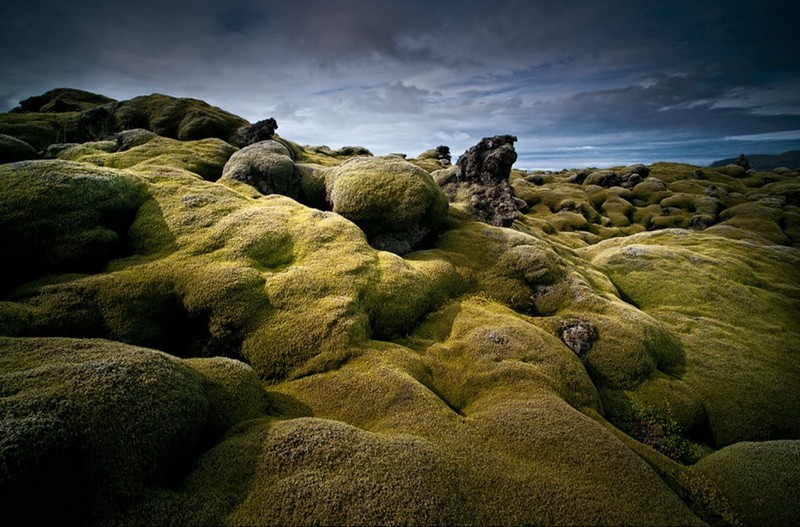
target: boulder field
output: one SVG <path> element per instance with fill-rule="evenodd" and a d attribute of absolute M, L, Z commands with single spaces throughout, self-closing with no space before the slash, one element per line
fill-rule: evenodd
<path fill-rule="evenodd" d="M 9 524 L 196 525 L 704 525 L 784 525 L 800 515 L 800 172 L 790 167 L 765 172 L 735 164 L 712 168 L 672 163 L 531 173 L 515 169 L 514 136 L 486 137 L 452 164 L 449 149 L 440 145 L 411 160 L 402 155 L 374 156 L 365 148 L 304 147 L 278 135 L 274 119 L 253 124 L 200 101 L 153 95 L 120 102 L 99 95 L 61 88 L 27 100 L 0 119 L 0 234 L 5 270 L 0 281 L 0 505 Z"/>

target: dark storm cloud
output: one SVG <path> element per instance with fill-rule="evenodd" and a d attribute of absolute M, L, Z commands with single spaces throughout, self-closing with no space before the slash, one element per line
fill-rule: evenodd
<path fill-rule="evenodd" d="M 798 8 L 788 2 L 673 2 L 581 1 L 310 1 L 200 0 L 176 3 L 149 0 L 127 3 L 100 1 L 4 0 L 0 7 L 3 30 L 0 34 L 1 103 L 10 108 L 21 98 L 63 85 L 97 91 L 119 99 L 154 92 L 201 98 L 252 120 L 275 115 L 285 136 L 307 143 L 359 143 L 377 151 L 419 151 L 446 141 L 458 153 L 484 135 L 509 132 L 520 136 L 519 149 L 559 152 L 590 151 L 595 147 L 635 149 L 635 144 L 694 144 L 733 137 L 800 130 L 800 76 L 795 29 Z"/>

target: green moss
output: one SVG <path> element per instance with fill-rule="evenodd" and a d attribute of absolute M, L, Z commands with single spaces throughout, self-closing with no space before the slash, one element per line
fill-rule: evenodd
<path fill-rule="evenodd" d="M 696 471 L 719 486 L 733 508 L 742 518 L 747 525 L 781 526 L 793 524 L 800 511 L 800 477 L 796 469 L 800 461 L 800 441 L 788 441 L 748 442 L 738 443 L 725 448 L 701 460 L 696 466 Z"/>
<path fill-rule="evenodd" d="M 237 149 L 220 139 L 212 138 L 186 142 L 160 137 L 151 137 L 146 142 L 117 151 L 118 143 L 111 141 L 96 143 L 88 143 L 70 148 L 60 153 L 58 158 L 88 163 L 104 167 L 143 170 L 148 170 L 166 167 L 190 171 L 207 180 L 215 181 L 222 175 L 223 167 Z"/>
<path fill-rule="evenodd" d="M 8 113 L 0 115 L 0 133 L 14 137 L 27 143 L 37 151 L 41 151 L 51 144 L 73 142 L 85 139 L 78 128 L 78 113 L 74 112 L 68 113 Z"/>
<path fill-rule="evenodd" d="M 360 156 L 373 156 L 368 150 L 362 147 L 344 147 L 338 150 L 333 150 L 326 146 L 302 146 L 289 140 L 281 138 L 276 138 L 291 150 L 293 159 L 299 163 L 317 165 L 323 167 L 329 167 L 336 166 L 353 157 Z"/>
<path fill-rule="evenodd" d="M 227 520 L 234 524 L 272 524 L 281 525 L 319 521 L 353 525 L 416 524 L 420 525 L 462 523 L 472 517 L 470 506 L 459 489 L 464 476 L 458 465 L 439 449 L 422 439 L 406 436 L 387 436 L 368 433 L 340 423 L 318 419 L 297 419 L 287 422 L 278 422 L 267 429 L 251 487 L 245 498 L 232 512 Z"/>
<path fill-rule="evenodd" d="M 628 227 L 631 223 L 631 219 L 633 214 L 634 208 L 629 202 L 618 196 L 612 196 L 605 200 L 602 205 L 602 211 L 611 221 L 615 227 Z"/>
<path fill-rule="evenodd" d="M 99 271 L 113 258 L 124 255 L 127 251 L 125 240 L 126 232 L 145 196 L 143 182 L 132 175 L 117 171 L 62 161 L 29 161 L 0 167 L 0 243 L 6 250 L 7 265 L 1 287 L 5 289 L 46 273 L 70 271 Z"/>
<path fill-rule="evenodd" d="M 101 105 L 116 102 L 115 100 L 105 96 L 81 90 L 68 88 L 57 88 L 48 91 L 41 95 L 29 97 L 21 101 L 18 110 L 25 112 L 51 112 L 58 113 L 87 110 Z"/>
<path fill-rule="evenodd" d="M 39 158 L 39 154 L 26 142 L 8 135 L 0 134 L 0 164 L 7 163 Z"/>
<path fill-rule="evenodd" d="M 623 240 L 608 240 L 582 252 L 607 273 L 625 298 L 653 317 L 679 339 L 686 354 L 685 370 L 678 376 L 697 393 L 708 414 L 708 434 L 717 445 L 726 445 L 737 441 L 778 438 L 797 433 L 799 425 L 796 406 L 785 402 L 800 399 L 790 394 L 799 384 L 800 372 L 791 358 L 797 336 L 792 313 L 798 312 L 798 256 L 796 250 L 707 235 L 711 228 L 701 234 L 688 231 L 669 231 L 636 235 Z"/>
<path fill-rule="evenodd" d="M 624 432 L 638 441 L 658 451 L 677 462 L 685 464 L 693 464 L 705 454 L 702 448 L 686 439 L 679 424 L 675 421 L 669 413 L 664 413 L 651 406 L 645 406 L 632 402 L 610 415 L 609 419 L 617 425 Z"/>
<path fill-rule="evenodd" d="M 206 424 L 206 432 L 211 438 L 215 439 L 234 425 L 243 421 L 262 417 L 269 408 L 268 397 L 254 369 L 239 361 L 220 357 L 187 359 L 186 363 L 202 375 L 204 382 L 204 390 L 209 400 L 209 412 Z"/>
<path fill-rule="evenodd" d="M 208 406 L 199 376 L 191 368 L 162 353 L 105 341 L 81 339 L 13 339 L 1 338 L 0 370 L 4 387 L 2 411 L 2 475 L 0 479 L 5 514 L 9 520 L 35 523 L 92 521 L 98 520 L 136 496 L 143 485 L 166 481 L 180 473 L 191 458 L 206 418 Z M 56 507 L 30 509 L 26 497 L 35 492 L 56 498 Z"/>
<path fill-rule="evenodd" d="M 369 240 L 377 247 L 403 254 L 430 236 L 435 236 L 442 228 L 447 215 L 448 203 L 444 194 L 428 173 L 397 156 L 388 156 L 383 158 L 357 157 L 329 170 L 326 176 L 326 189 L 334 211 L 352 221 L 364 230 Z"/>
<path fill-rule="evenodd" d="M 639 200 L 645 205 L 658 203 L 665 199 L 673 194 L 667 187 L 665 183 L 660 179 L 653 176 L 650 176 L 633 188 L 631 192 L 632 198 Z"/>
<path fill-rule="evenodd" d="M 199 100 L 187 98 L 176 98 L 159 94 L 135 97 L 135 98 L 112 105 L 109 110 L 115 131 L 137 128 L 147 129 L 161 136 L 187 141 L 209 138 L 219 138 L 231 143 L 235 143 L 237 133 L 239 128 L 248 124 L 245 120 Z"/>
<path fill-rule="evenodd" d="M 791 243 L 781 227 L 783 220 L 783 212 L 780 208 L 768 203 L 758 201 L 734 206 L 720 213 L 720 226 L 733 227 L 745 232 L 744 237 L 757 240 L 765 240 L 769 242 L 787 245 Z"/>

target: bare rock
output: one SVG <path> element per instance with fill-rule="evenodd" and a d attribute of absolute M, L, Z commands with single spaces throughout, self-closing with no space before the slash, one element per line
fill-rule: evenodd
<path fill-rule="evenodd" d="M 484 138 L 476 145 L 467 150 L 457 161 L 453 177 L 447 178 L 442 187 L 450 202 L 459 202 L 465 204 L 468 210 L 481 221 L 498 226 L 509 226 L 521 215 L 518 209 L 518 203 L 514 200 L 513 191 L 508 181 L 512 166 L 517 159 L 517 155 L 513 145 L 517 138 L 510 135 L 504 135 Z"/>

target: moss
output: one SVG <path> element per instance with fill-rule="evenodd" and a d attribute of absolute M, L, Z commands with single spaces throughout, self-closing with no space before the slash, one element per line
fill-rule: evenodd
<path fill-rule="evenodd" d="M 245 120 L 199 100 L 187 98 L 176 98 L 159 94 L 138 97 L 112 105 L 109 109 L 115 131 L 136 128 L 145 128 L 161 136 L 186 141 L 210 138 L 219 138 L 233 144 L 239 128 L 248 124 Z"/>
<path fill-rule="evenodd" d="M 631 194 L 632 198 L 640 200 L 644 205 L 658 203 L 664 199 L 672 195 L 672 193 L 661 179 L 652 176 L 647 178 L 632 189 Z"/>
<path fill-rule="evenodd" d="M 732 507 L 742 518 L 747 525 L 756 525 L 775 526 L 792 524 L 800 511 L 797 506 L 800 502 L 800 478 L 796 468 L 800 462 L 800 441 L 787 441 L 747 442 L 738 443 L 725 448 L 701 460 L 696 466 L 696 472 L 716 483 L 729 501 Z"/>
<path fill-rule="evenodd" d="M 421 242 L 434 236 L 442 229 L 447 214 L 448 204 L 444 194 L 428 173 L 397 156 L 389 156 L 381 158 L 357 157 L 329 170 L 326 176 L 326 189 L 334 211 L 352 221 L 365 231 L 368 239 L 376 246 L 400 254 L 406 253 Z"/>
<path fill-rule="evenodd" d="M 86 110 L 105 104 L 116 102 L 115 100 L 105 96 L 81 90 L 68 88 L 58 88 L 48 91 L 41 95 L 30 97 L 20 101 L 20 106 L 14 111 L 29 112 L 50 112 L 59 113 Z"/>
<path fill-rule="evenodd" d="M 796 406 L 785 402 L 799 399 L 786 393 L 797 387 L 800 373 L 791 358 L 796 335 L 795 324 L 790 314 L 798 312 L 798 264 L 796 251 L 709 235 L 710 228 L 701 234 L 688 231 L 666 231 L 636 235 L 623 240 L 608 240 L 582 252 L 611 277 L 623 296 L 653 317 L 679 339 L 686 354 L 685 370 L 678 376 L 698 394 L 708 414 L 708 435 L 718 446 L 744 440 L 776 439 L 796 434 L 799 425 Z"/>
<path fill-rule="evenodd" d="M 705 454 L 701 447 L 688 441 L 684 436 L 680 426 L 669 413 L 664 413 L 651 406 L 645 406 L 632 402 L 610 415 L 609 419 L 628 435 L 665 455 L 674 461 L 685 464 L 693 464 Z"/>
<path fill-rule="evenodd" d="M 136 145 L 130 142 L 119 144 L 119 142 L 109 141 L 98 143 L 88 143 L 67 149 L 59 154 L 60 159 L 89 163 L 104 167 L 141 170 L 148 170 L 166 167 L 190 171 L 207 180 L 215 181 L 222 175 L 223 167 L 237 149 L 221 140 L 214 138 L 184 142 L 161 137 L 149 137 L 144 143 Z"/>
<path fill-rule="evenodd" d="M 8 113 L 0 115 L 0 133 L 14 137 L 27 143 L 37 151 L 42 151 L 54 143 L 76 142 L 85 139 L 78 126 L 78 114 L 74 112 L 68 113 Z"/>
<path fill-rule="evenodd" d="M 631 218 L 633 214 L 634 208 L 632 204 L 620 197 L 613 196 L 603 202 L 601 210 L 611 221 L 615 227 L 628 227 L 631 223 Z"/>
<path fill-rule="evenodd" d="M 26 142 L 8 135 L 0 134 L 0 164 L 7 163 L 39 158 L 39 154 Z"/>
<path fill-rule="evenodd" d="M 70 271 L 99 271 L 112 259 L 126 254 L 126 232 L 145 196 L 142 180 L 121 172 L 62 161 L 32 161 L 0 166 L 0 244 L 5 248 L 8 266 L 1 287 L 5 289 L 46 273 Z"/>
<path fill-rule="evenodd" d="M 460 412 L 468 413 L 470 404 L 501 377 L 509 384 L 504 387 L 512 390 L 515 384 L 520 389 L 547 386 L 578 407 L 596 405 L 597 395 L 578 359 L 553 336 L 500 305 L 478 300 L 474 300 L 451 305 L 427 319 L 418 330 L 412 343 L 416 347 L 427 344 L 429 353 L 444 364 L 431 366 L 434 379 L 427 384 Z"/>
<path fill-rule="evenodd" d="M 209 400 L 209 412 L 206 424 L 206 434 L 215 439 L 232 427 L 240 422 L 261 417 L 269 410 L 268 397 L 255 371 L 246 364 L 236 360 L 220 357 L 196 358 L 185 360 L 187 364 L 200 373 L 204 380 L 204 390 Z"/>
<path fill-rule="evenodd" d="M 191 368 L 162 353 L 105 341 L 81 339 L 1 339 L 0 358 L 4 389 L 2 412 L 3 440 L 1 449 L 4 470 L 0 481 L 6 517 L 15 521 L 36 523 L 89 521 L 101 518 L 136 496 L 144 484 L 167 481 L 184 470 L 193 453 L 209 408 L 199 377 Z M 31 509 L 25 497 L 35 492 L 43 496 L 56 496 L 62 508 Z"/>
<path fill-rule="evenodd" d="M 282 144 L 273 140 L 267 140 L 250 145 L 233 154 L 223 168 L 221 183 L 232 180 L 245 183 L 253 187 L 262 194 L 282 194 L 297 200 L 302 200 L 302 189 L 295 164 L 291 158 L 289 150 Z"/>
<path fill-rule="evenodd" d="M 382 437 L 411 433 L 439 449 L 464 469 L 456 495 L 473 509 L 468 511 L 469 524 L 539 524 L 558 517 L 571 524 L 584 524 L 598 518 L 623 523 L 674 523 L 678 517 L 683 524 L 698 522 L 646 466 L 602 428 L 550 392 L 549 386 L 561 386 L 575 403 L 594 401 L 593 390 L 577 359 L 551 336 L 499 305 L 477 299 L 448 307 L 424 322 L 412 343 L 418 355 L 398 346 L 378 345 L 334 371 L 299 379 L 274 388 L 314 408 L 318 417 L 352 423 Z M 381 465 L 391 474 L 399 457 L 386 454 Z M 579 448 L 563 448 L 576 437 L 586 438 Z M 435 487 L 427 492 L 438 495 Z M 399 506 L 398 513 L 409 509 Z"/>
<path fill-rule="evenodd" d="M 315 165 L 323 167 L 329 167 L 336 166 L 353 157 L 362 156 L 372 157 L 372 153 L 364 147 L 343 147 L 338 150 L 333 150 L 326 146 L 302 146 L 292 141 L 282 138 L 276 137 L 276 139 L 284 144 L 291 151 L 293 160 L 299 163 Z"/>
<path fill-rule="evenodd" d="M 472 517 L 470 507 L 459 490 L 463 476 L 458 466 L 439 449 L 422 439 L 406 436 L 387 436 L 371 434 L 337 422 L 317 419 L 297 419 L 273 424 L 267 430 L 250 491 L 227 519 L 234 524 L 272 524 L 281 525 L 319 521 L 353 525 L 417 524 L 462 523 Z"/>
<path fill-rule="evenodd" d="M 729 208 L 720 213 L 720 226 L 732 227 L 746 232 L 745 236 L 752 239 L 760 239 L 779 244 L 790 244 L 791 242 L 782 229 L 783 213 L 781 208 L 760 202 L 746 203 Z"/>

